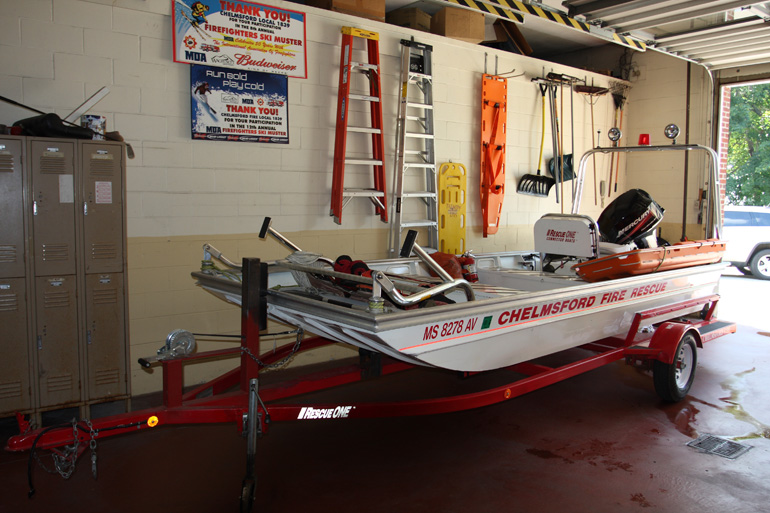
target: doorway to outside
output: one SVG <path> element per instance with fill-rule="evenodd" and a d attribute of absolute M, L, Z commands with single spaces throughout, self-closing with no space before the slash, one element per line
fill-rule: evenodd
<path fill-rule="evenodd" d="M 724 180 L 722 184 L 726 205 L 770 206 L 770 80 L 721 85 L 721 94 L 719 142 L 720 166 Z"/>
<path fill-rule="evenodd" d="M 730 262 L 741 274 L 761 280 L 770 280 L 770 205 L 770 80 L 722 85 L 720 91 L 720 121 L 719 128 L 720 178 L 724 201 L 724 229 L 721 237 L 728 242 L 723 259 Z"/>

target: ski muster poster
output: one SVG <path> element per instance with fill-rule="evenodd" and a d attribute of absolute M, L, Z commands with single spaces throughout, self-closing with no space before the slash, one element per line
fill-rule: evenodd
<path fill-rule="evenodd" d="M 307 78 L 307 63 L 304 13 L 274 7 L 251 2 L 218 0 L 172 0 L 174 32 L 174 61 L 178 62 L 280 74 L 298 78 Z"/>
<path fill-rule="evenodd" d="M 210 140 L 273 143 L 289 143 L 288 107 L 287 96 L 289 78 L 285 75 L 270 74 L 241 70 L 236 70 L 192 65 L 191 70 L 191 106 L 192 138 Z"/>

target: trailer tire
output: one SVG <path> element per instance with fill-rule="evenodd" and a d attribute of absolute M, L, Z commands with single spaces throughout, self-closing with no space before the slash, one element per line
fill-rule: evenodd
<path fill-rule="evenodd" d="M 697 364 L 697 349 L 695 337 L 692 333 L 686 333 L 681 339 L 677 346 L 673 363 L 669 364 L 657 360 L 653 361 L 653 379 L 656 392 L 663 401 L 670 402 L 678 402 L 685 398 L 693 383 Z"/>

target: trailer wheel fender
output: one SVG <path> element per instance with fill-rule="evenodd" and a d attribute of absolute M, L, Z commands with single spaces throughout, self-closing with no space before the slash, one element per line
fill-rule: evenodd
<path fill-rule="evenodd" d="M 671 364 L 674 362 L 676 351 L 680 341 L 688 332 L 692 333 L 698 348 L 703 348 L 702 340 L 698 330 L 684 324 L 676 322 L 665 322 L 657 328 L 651 340 L 649 347 L 658 350 L 658 354 L 653 359 L 666 364 Z"/>

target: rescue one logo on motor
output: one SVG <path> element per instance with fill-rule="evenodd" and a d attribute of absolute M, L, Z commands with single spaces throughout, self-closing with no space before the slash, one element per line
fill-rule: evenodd
<path fill-rule="evenodd" d="M 548 229 L 546 236 L 546 241 L 561 242 L 574 243 L 576 239 L 576 231 L 559 231 L 551 229 Z"/>

